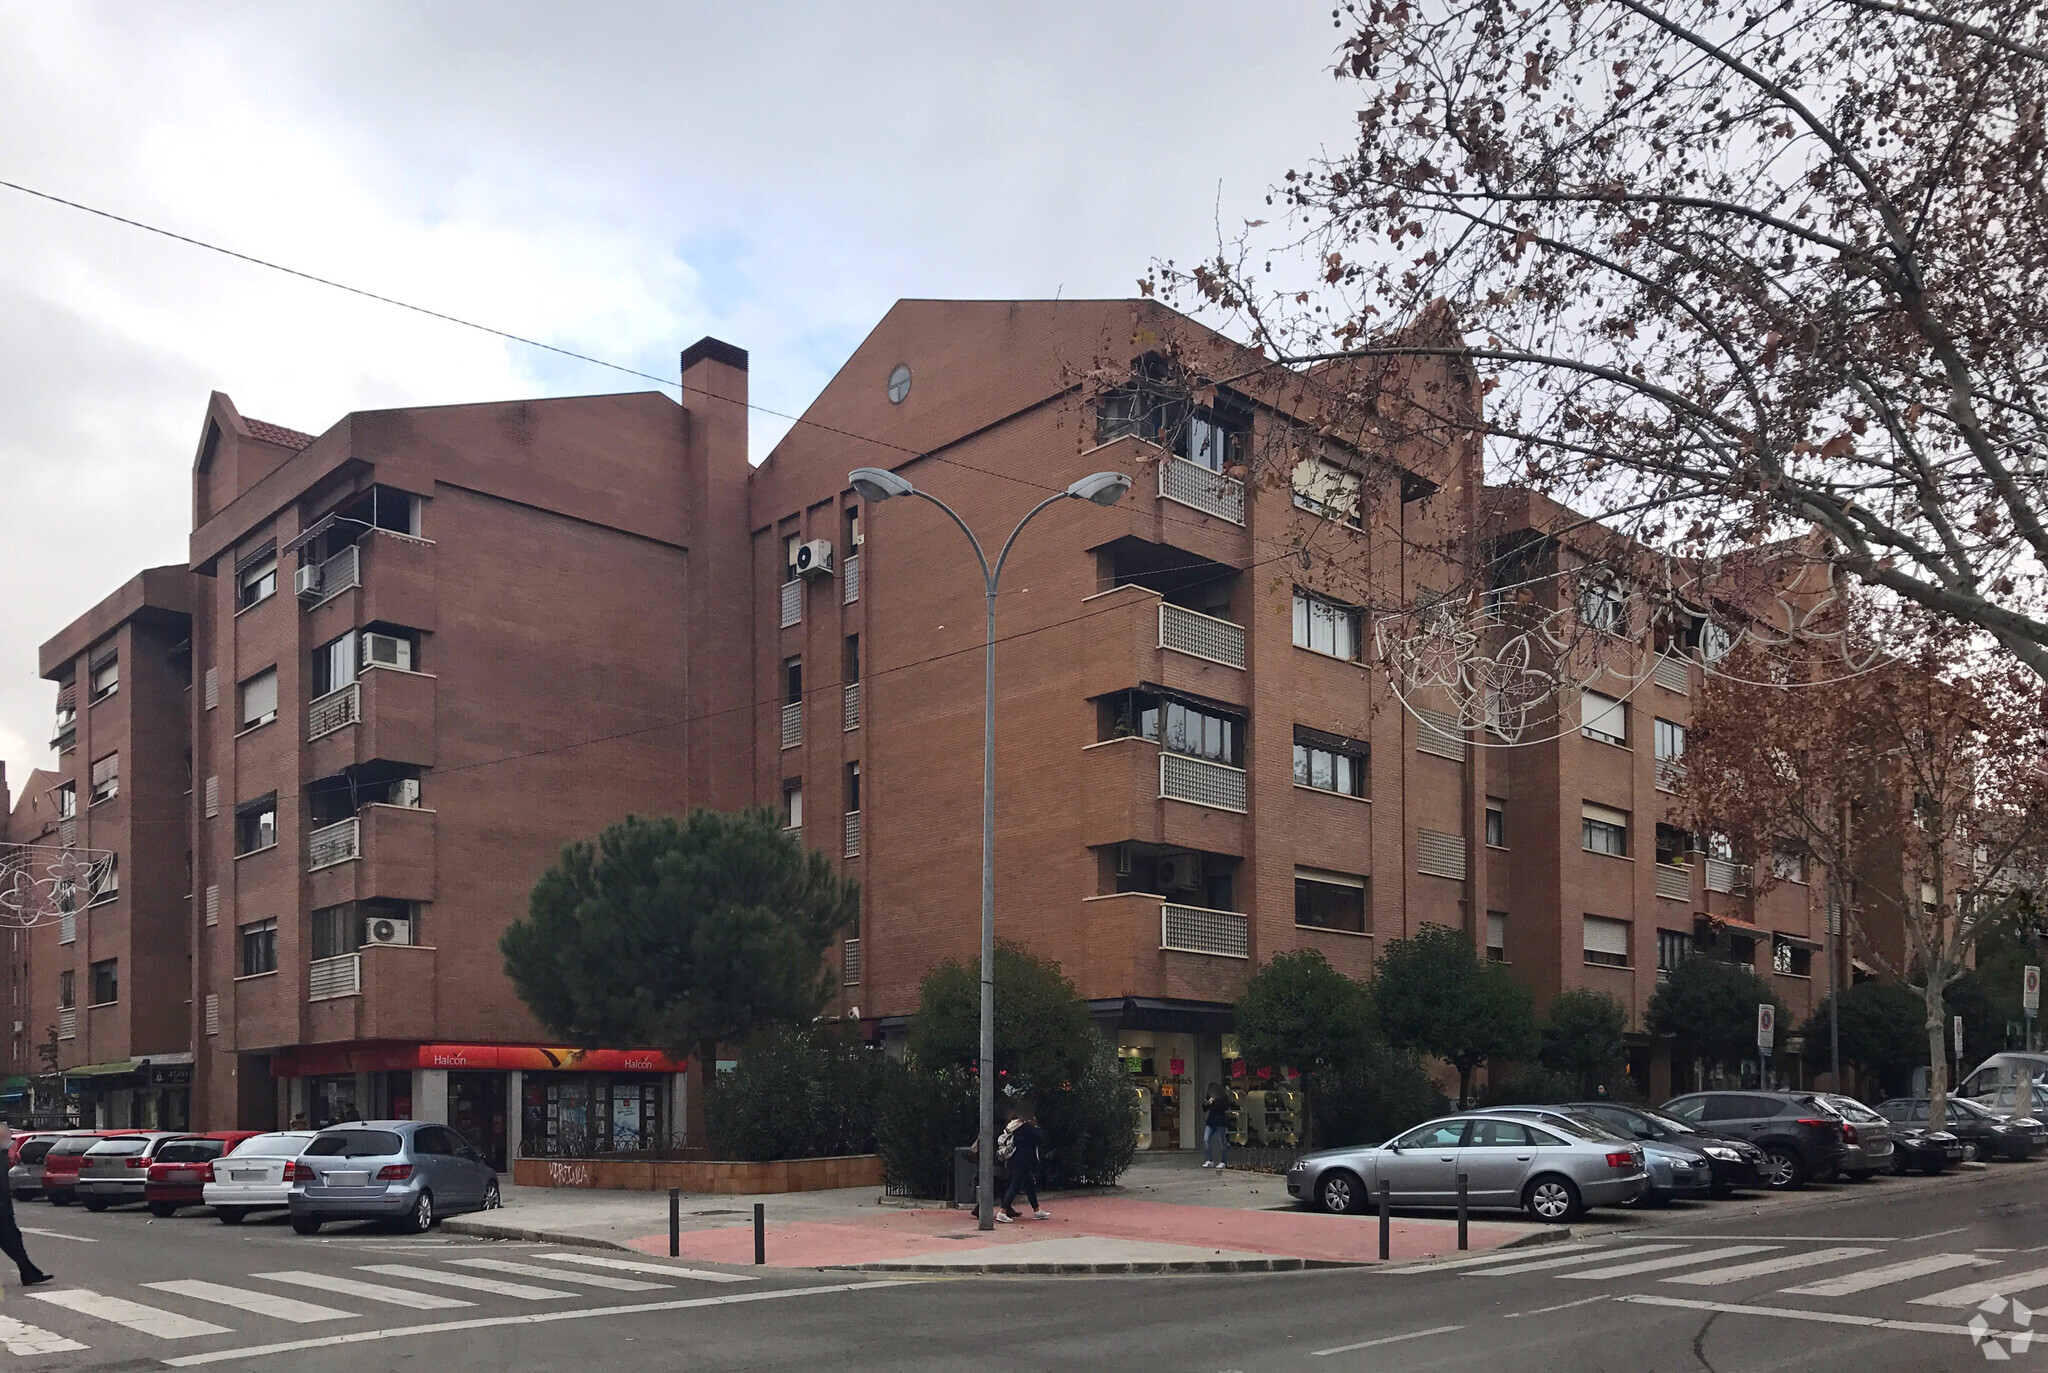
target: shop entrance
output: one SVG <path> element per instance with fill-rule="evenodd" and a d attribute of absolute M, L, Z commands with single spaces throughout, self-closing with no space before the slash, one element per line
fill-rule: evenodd
<path fill-rule="evenodd" d="M 1123 1031 L 1117 1051 L 1130 1083 L 1139 1095 L 1140 1110 L 1138 1148 L 1148 1150 L 1179 1149 L 1199 1140 L 1199 1101 L 1195 1099 L 1195 1041 L 1192 1035 L 1163 1032 Z"/>
<path fill-rule="evenodd" d="M 449 1124 L 482 1153 L 486 1162 L 497 1172 L 507 1172 L 507 1077 L 504 1072 L 484 1071 L 451 1071 L 448 1075 L 448 1098 Z"/>

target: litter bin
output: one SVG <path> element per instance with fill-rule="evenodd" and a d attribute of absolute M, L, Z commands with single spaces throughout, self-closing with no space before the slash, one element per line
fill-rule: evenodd
<path fill-rule="evenodd" d="M 954 1160 L 952 1202 L 956 1206 L 978 1207 L 978 1156 L 972 1147 L 962 1146 L 953 1151 Z"/>

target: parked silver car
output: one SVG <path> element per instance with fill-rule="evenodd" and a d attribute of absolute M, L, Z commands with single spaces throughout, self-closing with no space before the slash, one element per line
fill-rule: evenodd
<path fill-rule="evenodd" d="M 312 1235 L 328 1220 L 382 1220 L 395 1222 L 414 1233 L 425 1231 L 444 1215 L 497 1208 L 501 1190 L 495 1173 L 476 1150 L 448 1125 L 396 1120 L 348 1124 L 321 1131 L 291 1165 L 289 1205 L 293 1230 Z"/>
<path fill-rule="evenodd" d="M 88 1211 L 99 1212 L 111 1206 L 144 1201 L 148 1168 L 158 1147 L 168 1141 L 182 1137 L 187 1132 L 153 1131 L 124 1134 L 101 1139 L 85 1152 L 79 1169 L 76 1186 L 77 1199 Z"/>
<path fill-rule="evenodd" d="M 1840 1165 L 1840 1172 L 1854 1181 L 1865 1181 L 1882 1171 L 1891 1171 L 1894 1160 L 1894 1146 L 1891 1123 L 1885 1117 L 1853 1097 L 1831 1093 L 1817 1093 L 1816 1098 L 1824 1108 L 1841 1118 L 1843 1124 L 1844 1152 Z"/>
<path fill-rule="evenodd" d="M 42 1186 L 45 1157 L 58 1140 L 64 1137 L 62 1132 L 35 1133 L 22 1141 L 9 1171 L 9 1186 L 15 1200 L 26 1200 L 39 1195 Z"/>
<path fill-rule="evenodd" d="M 1710 1196 L 1713 1184 L 1712 1162 L 1701 1148 L 1678 1141 L 1640 1140 L 1648 1182 L 1638 1204 L 1657 1207 L 1675 1199 L 1697 1200 Z M 1484 1108 L 1483 1114 L 1500 1114 L 1541 1123 L 1547 1121 L 1560 1125 L 1569 1122 L 1594 1130 L 1603 1130 L 1619 1141 L 1628 1142 L 1632 1138 L 1608 1122 L 1577 1111 L 1556 1107 L 1505 1106 Z"/>
<path fill-rule="evenodd" d="M 1332 1213 L 1356 1213 L 1374 1207 L 1383 1181 L 1395 1206 L 1440 1207 L 1455 1206 L 1457 1174 L 1468 1175 L 1468 1204 L 1474 1208 L 1519 1207 L 1545 1222 L 1573 1220 L 1586 1206 L 1619 1206 L 1636 1200 L 1648 1185 L 1641 1144 L 1619 1140 L 1603 1128 L 1549 1121 L 1535 1122 L 1475 1113 L 1430 1120 L 1380 1145 L 1321 1150 L 1296 1159 L 1287 1177 L 1288 1193 L 1298 1201 Z"/>
<path fill-rule="evenodd" d="M 286 1208 L 289 1203 L 291 1164 L 315 1137 L 313 1130 L 264 1133 L 246 1140 L 214 1164 L 212 1180 L 203 1185 L 202 1198 L 223 1224 L 238 1225 L 251 1211 Z"/>

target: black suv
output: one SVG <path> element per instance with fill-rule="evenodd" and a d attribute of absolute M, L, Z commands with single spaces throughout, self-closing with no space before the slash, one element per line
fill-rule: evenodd
<path fill-rule="evenodd" d="M 1763 1153 L 1762 1181 L 1771 1190 L 1790 1190 L 1804 1186 L 1809 1179 L 1827 1181 L 1839 1172 L 1846 1150 L 1843 1123 L 1810 1093 L 1727 1091 L 1706 1091 L 1675 1097 L 1661 1109 L 1709 1132 L 1754 1143 Z"/>
<path fill-rule="evenodd" d="M 2033 1156 L 2038 1141 L 2029 1129 L 1969 1100 L 1950 1097 L 1946 1123 L 1941 1127 L 1975 1148 L 1979 1158 L 1999 1157 L 2024 1162 Z M 1901 1097 L 1887 1100 L 1874 1109 L 1901 1126 L 1926 1128 L 1929 1121 L 1930 1102 L 1928 1097 Z"/>
<path fill-rule="evenodd" d="M 1570 1102 L 1558 1108 L 1587 1114 L 1632 1138 L 1691 1146 L 1706 1156 L 1712 1168 L 1712 1194 L 1722 1197 L 1735 1188 L 1757 1186 L 1765 1165 L 1764 1155 L 1756 1145 L 1742 1139 L 1716 1134 L 1680 1117 L 1652 1108 L 1626 1105 L 1609 1101 Z"/>

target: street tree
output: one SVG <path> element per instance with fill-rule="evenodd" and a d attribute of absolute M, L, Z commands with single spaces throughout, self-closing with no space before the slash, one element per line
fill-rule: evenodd
<path fill-rule="evenodd" d="M 1805 678 L 1778 667 L 1774 681 L 1763 664 L 1735 654 L 1729 671 L 1711 676 L 1695 707 L 1679 794 L 1695 828 L 1725 835 L 1731 846 L 1755 859 L 1752 882 L 1759 892 L 1778 884 L 1786 864 L 1820 865 L 1829 907 L 1843 912 L 1842 934 L 1857 955 L 1920 992 L 1925 1051 L 1937 1104 L 1945 1092 L 1949 1020 L 1944 993 L 1968 968 L 1978 943 L 2039 891 L 2048 842 L 2047 720 L 2040 679 L 2011 659 L 1972 654 L 1968 628 L 1909 608 L 1870 616 L 1888 655 L 1875 669 L 1850 679 L 1828 679 L 1817 664 Z"/>
<path fill-rule="evenodd" d="M 1097 1034 L 1087 1006 L 1058 964 L 1007 941 L 997 944 L 995 967 L 995 1061 L 999 1087 L 1026 1094 L 1047 1091 L 1080 1077 L 1089 1060 Z M 918 1009 L 909 1026 L 905 1045 L 914 1060 L 930 1068 L 951 1067 L 970 1073 L 978 1070 L 980 994 L 979 969 L 951 959 L 932 965 L 921 982 Z"/>
<path fill-rule="evenodd" d="M 1303 949 L 1278 953 L 1250 977 L 1235 1006 L 1234 1024 L 1241 1052 L 1252 1062 L 1263 1066 L 1294 1068 L 1304 1074 L 1359 1064 L 1380 1042 L 1370 989 L 1333 968 L 1319 949 Z"/>
<path fill-rule="evenodd" d="M 2041 394 L 2048 363 L 2048 9 L 2032 0 L 1786 0 L 1768 5 L 1702 0 L 1534 0 L 1517 6 L 1339 0 L 1335 78 L 1356 90 L 1355 141 L 1286 173 L 1267 198 L 1275 213 L 1222 238 L 1212 259 L 1156 265 L 1140 289 L 1202 307 L 1310 397 L 1312 433 L 1376 434 L 1394 396 L 1410 429 L 1431 403 L 1396 365 L 1434 359 L 1477 368 L 1485 394 L 1489 479 L 1532 486 L 1663 551 L 1731 559 L 1813 530 L 1819 559 L 1912 604 L 1980 630 L 2037 675 L 2048 675 L 2048 404 Z M 1471 422 L 1453 383 L 1435 389 L 1439 424 L 1456 432 Z M 1399 327 L 1448 308 L 1460 337 Z"/>
<path fill-rule="evenodd" d="M 698 809 L 684 821 L 632 817 L 606 828 L 595 842 L 572 842 L 534 886 L 526 918 L 513 922 L 499 941 L 508 978 L 544 1028 L 578 1046 L 651 1046 L 690 1060 L 697 1079 L 689 1095 L 687 1138 L 695 1145 L 707 1140 L 704 1107 L 720 1043 L 737 1043 L 770 1026 L 807 1024 L 824 1008 L 833 989 L 822 955 L 836 933 L 858 919 L 858 888 L 832 860 L 791 840 L 767 809 L 728 814 Z"/>
<path fill-rule="evenodd" d="M 1619 1075 L 1626 1058 L 1624 1036 L 1628 1028 L 1628 1006 L 1610 994 L 1591 989 L 1573 988 L 1559 992 L 1545 1015 L 1540 1034 L 1539 1058 L 1545 1069 L 1576 1078 L 1578 1092 L 1589 1095 Z"/>
<path fill-rule="evenodd" d="M 1774 1021 L 1783 1021 L 1785 1006 L 1752 967 L 1697 955 L 1681 961 L 1664 975 L 1646 1008 L 1645 1023 L 1652 1033 L 1679 1037 L 1706 1063 L 1733 1070 L 1756 1055 L 1757 1007 L 1767 1003 L 1774 1007 Z"/>
<path fill-rule="evenodd" d="M 1873 1083 L 1881 1096 L 1905 1091 L 1912 1068 L 1926 1059 L 1926 1046 L 1922 1030 L 1924 1007 L 1920 993 L 1905 984 L 1886 980 L 1870 980 L 1842 989 L 1837 1007 L 1823 1003 L 1801 1028 L 1807 1066 L 1819 1072 L 1831 1064 L 1830 1037 L 1830 1011 L 1838 1011 L 1841 1061 L 1855 1070 L 1867 1091 Z"/>
<path fill-rule="evenodd" d="M 1498 1061 L 1528 1058 L 1539 1042 L 1531 994 L 1500 965 L 1481 961 L 1464 932 L 1426 922 L 1413 936 L 1389 943 L 1380 959 L 1374 989 L 1382 1031 L 1394 1046 L 1440 1058 L 1455 1067 L 1459 1078 L 1458 1106 L 1462 1110 L 1471 1100 L 1471 1075 L 1477 1067 Z"/>

